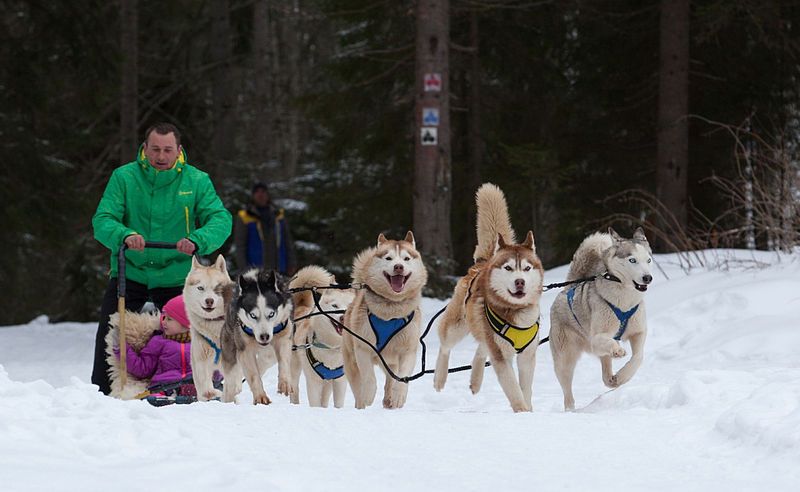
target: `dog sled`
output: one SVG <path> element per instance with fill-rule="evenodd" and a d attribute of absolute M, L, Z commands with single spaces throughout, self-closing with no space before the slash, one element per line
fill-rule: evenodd
<path fill-rule="evenodd" d="M 128 246 L 123 243 L 119 251 L 118 262 L 118 308 L 117 313 L 112 314 L 109 322 L 110 328 L 106 338 L 106 359 L 110 366 L 111 396 L 125 400 L 144 400 L 154 406 L 164 406 L 174 404 L 189 404 L 198 401 L 192 376 L 173 382 L 154 384 L 148 379 L 141 379 L 129 374 L 127 368 L 127 346 L 129 345 L 138 352 L 146 345 L 153 333 L 160 328 L 160 313 L 126 311 L 125 303 L 126 289 L 125 264 L 125 252 Z M 146 241 L 144 248 L 172 249 L 176 247 L 174 243 Z M 119 346 L 119 357 L 114 352 L 114 346 Z M 221 385 L 221 382 L 215 382 L 215 386 Z"/>

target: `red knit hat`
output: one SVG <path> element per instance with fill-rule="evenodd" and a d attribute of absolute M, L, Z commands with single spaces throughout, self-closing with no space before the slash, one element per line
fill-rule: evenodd
<path fill-rule="evenodd" d="M 182 295 L 178 295 L 167 302 L 164 306 L 162 312 L 162 323 L 163 321 L 163 314 L 169 315 L 169 316 L 177 321 L 183 326 L 188 328 L 190 326 L 190 322 L 187 316 L 185 309 L 184 300 Z"/>

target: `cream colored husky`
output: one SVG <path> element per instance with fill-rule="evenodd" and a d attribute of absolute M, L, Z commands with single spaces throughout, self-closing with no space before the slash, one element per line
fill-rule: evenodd
<path fill-rule="evenodd" d="M 566 280 L 574 280 L 597 275 L 596 280 L 566 287 L 557 297 L 551 307 L 550 349 L 553 355 L 555 372 L 563 390 L 565 411 L 574 409 L 575 403 L 572 388 L 574 370 L 581 353 L 588 352 L 600 358 L 603 382 L 608 387 L 615 388 L 629 381 L 643 361 L 643 347 L 647 332 L 644 293 L 653 279 L 650 270 L 652 260 L 650 247 L 642 229 L 638 228 L 631 239 L 622 238 L 610 227 L 607 233 L 595 233 L 585 239 L 574 254 Z M 624 357 L 626 353 L 622 341 L 630 341 L 632 357 L 615 375 L 612 369 L 612 358 Z"/>
<path fill-rule="evenodd" d="M 421 293 L 427 279 L 427 273 L 420 254 L 416 248 L 413 234 L 410 230 L 402 241 L 387 240 L 382 233 L 378 237 L 377 246 L 363 251 L 355 258 L 353 268 L 353 281 L 367 286 L 363 290 L 359 290 L 345 314 L 344 325 L 376 347 L 393 372 L 400 378 L 411 375 L 415 365 L 422 318 L 420 309 Z M 378 388 L 373 365 L 379 364 L 383 367 L 375 353 L 371 348 L 345 331 L 343 338 L 344 371 L 355 398 L 355 408 L 363 409 L 372 404 Z M 395 381 L 387 372 L 384 387 L 383 407 L 388 408 L 400 408 L 406 403 L 408 384 Z"/>
<path fill-rule="evenodd" d="M 324 315 L 317 315 L 295 322 L 296 329 L 293 344 L 297 349 L 292 356 L 293 389 L 292 402 L 299 403 L 298 388 L 300 371 L 304 374 L 309 405 L 313 407 L 327 407 L 332 394 L 335 408 L 343 407 L 347 383 L 344 373 L 342 349 L 342 314 L 331 314 L 332 319 Z M 322 267 L 312 265 L 303 268 L 297 272 L 290 285 L 292 289 L 306 287 L 324 287 L 336 284 L 336 278 Z M 347 309 L 354 297 L 353 290 L 327 289 L 318 289 L 317 294 L 322 311 L 337 311 Z M 301 291 L 293 294 L 296 319 L 318 311 L 311 291 Z"/>
<path fill-rule="evenodd" d="M 543 267 L 535 251 L 533 234 L 530 230 L 523 244 L 514 244 L 514 232 L 511 227 L 505 197 L 497 186 L 486 182 L 476 193 L 477 211 L 477 233 L 478 243 L 474 255 L 475 264 L 458 283 L 438 328 L 441 343 L 434 376 L 434 388 L 441 392 L 446 382 L 450 351 L 469 331 L 478 342 L 478 348 L 473 359 L 470 388 L 476 394 L 482 385 L 486 357 L 490 360 L 503 390 L 515 412 L 532 410 L 532 384 L 539 337 L 540 298 L 542 291 Z M 512 364 L 515 358 L 518 366 L 519 381 L 515 375 Z"/>
<path fill-rule="evenodd" d="M 213 387 L 213 375 L 215 370 L 221 370 L 220 359 L 221 355 L 220 340 L 220 333 L 225 321 L 226 307 L 223 298 L 223 292 L 232 281 L 228 274 L 224 257 L 220 254 L 212 266 L 204 266 L 193 256 L 191 269 L 186 279 L 183 292 L 185 307 L 191 326 L 191 358 L 193 379 L 196 387 L 198 401 L 204 401 L 221 397 L 221 392 Z"/>

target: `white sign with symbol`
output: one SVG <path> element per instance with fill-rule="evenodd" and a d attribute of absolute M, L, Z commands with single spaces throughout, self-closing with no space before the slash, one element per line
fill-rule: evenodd
<path fill-rule="evenodd" d="M 437 139 L 438 129 L 434 127 L 422 127 L 421 130 L 421 145 L 437 145 L 438 137 Z"/>
<path fill-rule="evenodd" d="M 442 81 L 441 74 L 437 73 L 426 73 L 424 76 L 424 92 L 437 92 L 441 91 Z"/>
<path fill-rule="evenodd" d="M 439 108 L 423 108 L 422 124 L 426 126 L 437 126 L 440 124 L 439 113 Z"/>

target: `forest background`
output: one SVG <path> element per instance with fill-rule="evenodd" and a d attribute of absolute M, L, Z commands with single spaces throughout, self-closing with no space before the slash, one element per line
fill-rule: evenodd
<path fill-rule="evenodd" d="M 246 203 L 253 181 L 264 180 L 288 215 L 301 264 L 322 264 L 346 281 L 353 254 L 374 243 L 379 232 L 398 238 L 412 228 L 434 274 L 428 295 L 446 296 L 448 284 L 471 264 L 474 245 L 474 193 L 480 182 L 493 181 L 506 192 L 517 233 L 532 229 L 545 267 L 567 263 L 582 236 L 613 224 L 625 236 L 642 224 L 658 252 L 727 247 L 792 250 L 798 243 L 798 75 L 800 48 L 800 2 L 772 0 L 542 0 L 202 0 L 28 1 L 0 0 L 0 275 L 7 294 L 0 296 L 0 325 L 26 322 L 42 313 L 57 321 L 95 320 L 107 273 L 109 252 L 92 238 L 91 218 L 112 170 L 133 158 L 147 126 L 162 120 L 179 126 L 190 162 L 209 173 L 226 206 L 234 213 Z M 420 140 L 422 77 L 432 69 L 444 76 L 438 103 L 442 109 L 435 163 L 425 162 Z M 440 204 L 431 214 L 424 207 Z"/>

